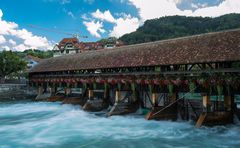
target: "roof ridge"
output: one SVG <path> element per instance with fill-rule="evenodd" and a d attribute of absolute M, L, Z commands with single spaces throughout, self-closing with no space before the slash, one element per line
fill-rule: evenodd
<path fill-rule="evenodd" d="M 114 47 L 109 49 L 96 50 L 92 50 L 85 52 L 84 52 L 85 54 L 89 53 L 90 54 L 96 52 L 101 52 L 110 51 L 121 50 L 132 47 L 135 47 L 147 45 L 151 45 L 155 43 L 163 43 L 172 41 L 176 41 L 186 39 L 198 37 L 201 37 L 209 35 L 213 35 L 229 32 L 240 31 L 240 28 L 235 28 L 237 29 L 231 29 L 214 32 L 211 32 L 199 34 L 187 36 L 179 37 L 170 39 L 154 41 L 153 42 L 149 42 L 137 44 L 127 45 L 118 47 Z M 72 56 L 71 54 L 69 55 L 62 55 L 66 57 L 68 56 Z M 84 53 L 82 53 L 77 53 L 74 55 L 83 54 Z M 59 57 L 55 57 L 53 58 L 58 58 L 63 57 L 61 56 Z"/>
<path fill-rule="evenodd" d="M 146 45 L 154 43 L 163 43 L 165 42 L 179 40 L 184 39 L 197 37 L 202 36 L 211 35 L 223 33 L 228 32 L 240 31 L 240 28 L 235 28 L 237 29 L 231 29 L 219 31 L 213 32 L 204 33 L 192 35 L 179 37 L 167 39 L 154 41 L 150 42 L 136 44 L 128 45 L 119 47 L 111 48 L 113 49 L 125 47 L 138 46 L 142 45 Z"/>

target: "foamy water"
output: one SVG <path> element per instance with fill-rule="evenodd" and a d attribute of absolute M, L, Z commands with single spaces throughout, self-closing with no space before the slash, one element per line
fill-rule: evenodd
<path fill-rule="evenodd" d="M 132 148 L 140 148 L 171 147 L 240 147 L 240 126 L 238 125 L 220 126 L 211 128 L 205 127 L 198 129 L 197 130 L 191 122 L 147 121 L 141 116 L 132 115 L 126 116 L 115 116 L 108 118 L 82 111 L 79 106 L 65 105 L 58 103 L 28 102 L 19 102 L 17 103 L 4 103 L 0 104 L 0 147 L 8 148 L 9 147 L 45 147 L 70 147 L 111 148 L 123 148 L 127 147 Z"/>

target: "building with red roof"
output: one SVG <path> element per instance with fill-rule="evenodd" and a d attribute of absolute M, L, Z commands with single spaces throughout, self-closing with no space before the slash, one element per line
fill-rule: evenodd
<path fill-rule="evenodd" d="M 65 38 L 60 41 L 59 44 L 56 44 L 53 49 L 54 53 L 54 57 L 70 54 L 72 54 L 84 52 L 88 51 L 95 50 L 103 49 L 104 47 L 105 46 L 101 43 L 97 42 L 79 42 L 79 40 L 75 37 L 73 38 Z"/>

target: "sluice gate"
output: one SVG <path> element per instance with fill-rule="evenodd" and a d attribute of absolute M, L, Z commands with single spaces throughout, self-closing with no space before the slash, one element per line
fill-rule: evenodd
<path fill-rule="evenodd" d="M 43 61 L 38 65 L 32 69 L 29 75 L 30 85 L 39 89 L 37 99 L 44 99 L 50 101 L 62 101 L 63 103 L 78 104 L 82 106 L 84 110 L 93 112 L 106 110 L 108 116 L 117 115 L 122 115 L 136 112 L 140 107 L 149 110 L 145 117 L 148 120 L 176 120 L 180 118 L 184 120 L 192 120 L 196 121 L 196 127 L 203 125 L 212 125 L 233 123 L 234 116 L 239 116 L 239 110 L 236 99 L 240 92 L 240 29 L 200 35 L 155 42 L 121 47 L 99 51 L 93 51 L 48 59 Z M 191 99 L 191 94 L 199 94 L 199 99 Z"/>

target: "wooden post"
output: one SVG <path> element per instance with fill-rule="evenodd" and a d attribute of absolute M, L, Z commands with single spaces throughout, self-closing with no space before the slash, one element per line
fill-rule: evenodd
<path fill-rule="evenodd" d="M 170 103 L 172 103 L 176 101 L 177 99 L 177 93 L 173 93 L 170 97 Z"/>
<path fill-rule="evenodd" d="M 65 94 L 68 96 L 71 92 L 71 88 L 67 87 L 66 89 L 65 87 Z"/>
<path fill-rule="evenodd" d="M 109 92 L 108 85 L 105 81 L 104 86 L 104 99 L 108 99 L 109 97 Z"/>
<path fill-rule="evenodd" d="M 93 99 L 94 95 L 94 94 L 93 90 L 89 89 L 88 91 L 88 95 L 89 99 Z"/>
<path fill-rule="evenodd" d="M 210 100 L 210 96 L 203 96 L 203 103 L 202 101 L 203 105 L 203 106 L 206 110 L 207 113 L 209 110 L 209 108 L 211 104 Z"/>
<path fill-rule="evenodd" d="M 41 86 L 39 86 L 38 91 L 38 95 L 42 95 L 43 93 L 43 87 Z"/>
<path fill-rule="evenodd" d="M 233 102 L 233 97 L 228 95 L 225 95 L 224 98 L 224 107 L 226 110 L 227 111 L 231 111 L 232 109 L 232 102 L 233 104 L 232 100 Z"/>
<path fill-rule="evenodd" d="M 118 103 L 120 100 L 121 95 L 121 91 L 116 91 L 115 99 L 115 103 Z"/>
<path fill-rule="evenodd" d="M 157 94 L 156 93 L 152 93 L 152 102 L 154 107 L 157 107 L 158 105 L 157 98 Z"/>
<path fill-rule="evenodd" d="M 57 87 L 55 86 L 51 87 L 50 88 L 50 93 L 51 95 L 55 95 L 55 94 L 57 91 Z"/>

